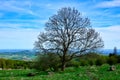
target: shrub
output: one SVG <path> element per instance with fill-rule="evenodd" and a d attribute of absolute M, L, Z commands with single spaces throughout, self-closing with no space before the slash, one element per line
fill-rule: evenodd
<path fill-rule="evenodd" d="M 109 56 L 107 63 L 110 65 L 116 64 L 118 61 L 117 57 L 115 56 L 111 56 L 110 58 Z"/>
<path fill-rule="evenodd" d="M 98 58 L 96 61 L 96 65 L 99 66 L 100 66 L 106 63 L 106 59 L 102 57 Z"/>
<path fill-rule="evenodd" d="M 66 67 L 79 67 L 80 66 L 80 62 L 75 60 L 74 58 L 72 61 L 71 59 L 71 61 L 67 63 Z"/>
<path fill-rule="evenodd" d="M 82 55 L 79 59 L 79 60 L 81 64 L 80 63 L 81 66 L 90 65 L 95 65 L 96 63 L 96 59 L 100 58 L 102 56 L 99 54 L 94 52 L 90 52 L 90 53 Z"/>
<path fill-rule="evenodd" d="M 0 59 L 0 68 L 7 69 L 9 68 L 14 69 L 21 69 L 22 68 L 23 69 L 30 68 L 30 62 L 26 61 L 15 60 L 5 59 Z M 31 63 L 33 63 L 32 61 Z"/>
<path fill-rule="evenodd" d="M 35 64 L 34 68 L 38 70 L 47 71 L 49 69 L 53 71 L 57 71 L 60 65 L 59 62 L 60 64 L 60 60 L 57 54 L 53 53 L 48 53 L 46 54 L 40 54 L 37 59 L 35 63 Z"/>
<path fill-rule="evenodd" d="M 96 58 L 96 64 L 97 66 L 101 66 L 101 65 L 106 63 L 106 58 L 101 56 L 101 58 L 100 56 L 97 60 Z"/>
<path fill-rule="evenodd" d="M 0 67 L 3 69 L 5 69 L 7 65 L 6 64 L 6 60 L 4 59 L 0 59 Z"/>
<path fill-rule="evenodd" d="M 101 66 L 103 64 L 102 59 L 100 59 L 100 58 L 96 60 L 96 65 Z"/>
<path fill-rule="evenodd" d="M 89 65 L 92 65 L 90 66 L 95 65 L 95 59 L 92 59 L 88 60 Z"/>
<path fill-rule="evenodd" d="M 117 55 L 118 63 L 120 63 L 120 54 L 118 57 Z"/>
<path fill-rule="evenodd" d="M 86 60 L 80 60 L 80 64 L 81 66 L 85 66 L 89 65 L 88 61 Z"/>

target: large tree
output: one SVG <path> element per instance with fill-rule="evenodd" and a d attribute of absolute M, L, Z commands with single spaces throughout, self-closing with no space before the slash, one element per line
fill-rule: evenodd
<path fill-rule="evenodd" d="M 82 16 L 80 12 L 74 8 L 72 8 L 68 7 L 67 9 L 66 7 L 61 9 L 56 14 L 49 18 L 48 22 L 46 22 L 45 27 L 45 31 L 40 33 L 38 37 L 38 41 L 35 42 L 35 46 L 37 50 L 39 50 L 43 53 L 48 53 L 50 52 L 58 54 L 60 58 L 61 62 L 61 70 L 64 71 L 65 67 L 67 62 L 71 60 L 73 57 L 78 56 L 92 50 L 103 47 L 103 42 L 98 32 L 97 32 L 92 28 L 90 24 L 90 20 L 89 19 Z"/>

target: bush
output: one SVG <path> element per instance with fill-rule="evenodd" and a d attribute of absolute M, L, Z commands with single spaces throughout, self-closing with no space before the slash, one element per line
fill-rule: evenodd
<path fill-rule="evenodd" d="M 101 66 L 101 65 L 106 63 L 106 58 L 102 56 L 100 57 L 96 60 L 96 64 L 97 66 Z"/>
<path fill-rule="evenodd" d="M 95 59 L 90 59 L 89 61 L 88 59 L 88 64 L 92 66 L 93 65 L 95 65 Z"/>
<path fill-rule="evenodd" d="M 115 56 L 111 56 L 110 58 L 109 56 L 107 63 L 110 65 L 116 64 L 118 61 L 117 57 Z"/>
<path fill-rule="evenodd" d="M 75 60 L 74 58 L 72 61 L 71 59 L 71 61 L 67 63 L 66 67 L 79 67 L 80 66 L 80 62 Z"/>
<path fill-rule="evenodd" d="M 6 61 L 4 59 L 0 59 L 0 67 L 3 69 L 5 69 L 7 65 L 6 66 Z"/>
<path fill-rule="evenodd" d="M 35 63 L 35 64 L 34 68 L 38 70 L 45 71 L 49 70 L 48 69 L 52 71 L 57 71 L 60 65 L 60 60 L 57 54 L 53 53 L 49 53 L 45 54 L 40 54 L 37 59 Z"/>
<path fill-rule="evenodd" d="M 5 69 L 10 69 L 8 68 L 15 69 L 23 69 L 30 68 L 30 63 L 34 63 L 32 62 L 28 61 L 30 62 L 26 61 L 15 60 L 5 59 L 0 59 L 0 68 Z"/>
<path fill-rule="evenodd" d="M 79 59 L 79 60 L 81 64 L 80 63 L 81 66 L 92 65 L 96 65 L 96 60 L 102 56 L 102 55 L 99 54 L 94 52 L 90 52 L 90 53 L 82 55 Z"/>
<path fill-rule="evenodd" d="M 102 59 L 100 58 L 96 60 L 96 64 L 97 66 L 101 66 L 103 63 Z"/>
<path fill-rule="evenodd" d="M 118 57 L 117 55 L 118 63 L 120 63 L 120 54 Z"/>
<path fill-rule="evenodd" d="M 89 65 L 88 61 L 86 60 L 80 60 L 80 64 L 81 66 L 85 66 Z"/>

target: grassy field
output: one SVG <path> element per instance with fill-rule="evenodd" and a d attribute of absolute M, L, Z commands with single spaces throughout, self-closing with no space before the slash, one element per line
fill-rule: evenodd
<path fill-rule="evenodd" d="M 120 64 L 118 65 L 116 65 L 116 70 L 114 71 L 108 71 L 109 67 L 109 65 L 95 66 L 88 66 L 76 68 L 71 67 L 66 69 L 64 72 L 56 72 L 54 73 L 50 72 L 52 73 L 44 72 L 39 72 L 36 76 L 30 77 L 29 77 L 26 75 L 30 72 L 37 72 L 33 70 L 0 70 L 0 80 L 120 80 Z"/>

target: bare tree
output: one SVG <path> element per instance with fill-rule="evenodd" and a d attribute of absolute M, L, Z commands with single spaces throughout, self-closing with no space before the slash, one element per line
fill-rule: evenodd
<path fill-rule="evenodd" d="M 91 27 L 89 19 L 82 16 L 80 12 L 77 10 L 73 8 L 67 7 L 69 8 L 63 8 L 58 11 L 57 14 L 56 14 L 49 18 L 48 22 L 45 25 L 45 32 L 40 33 L 38 37 L 38 41 L 35 42 L 35 45 L 36 49 L 40 50 L 40 51 L 45 53 L 49 52 L 53 52 L 59 55 L 59 56 L 61 60 L 61 70 L 64 71 L 66 64 L 66 63 L 72 59 L 74 58 L 72 57 L 78 56 L 87 52 L 91 50 L 96 50 L 94 49 L 100 48 L 104 46 L 103 42 L 98 32 L 94 32 L 96 31 Z"/>

